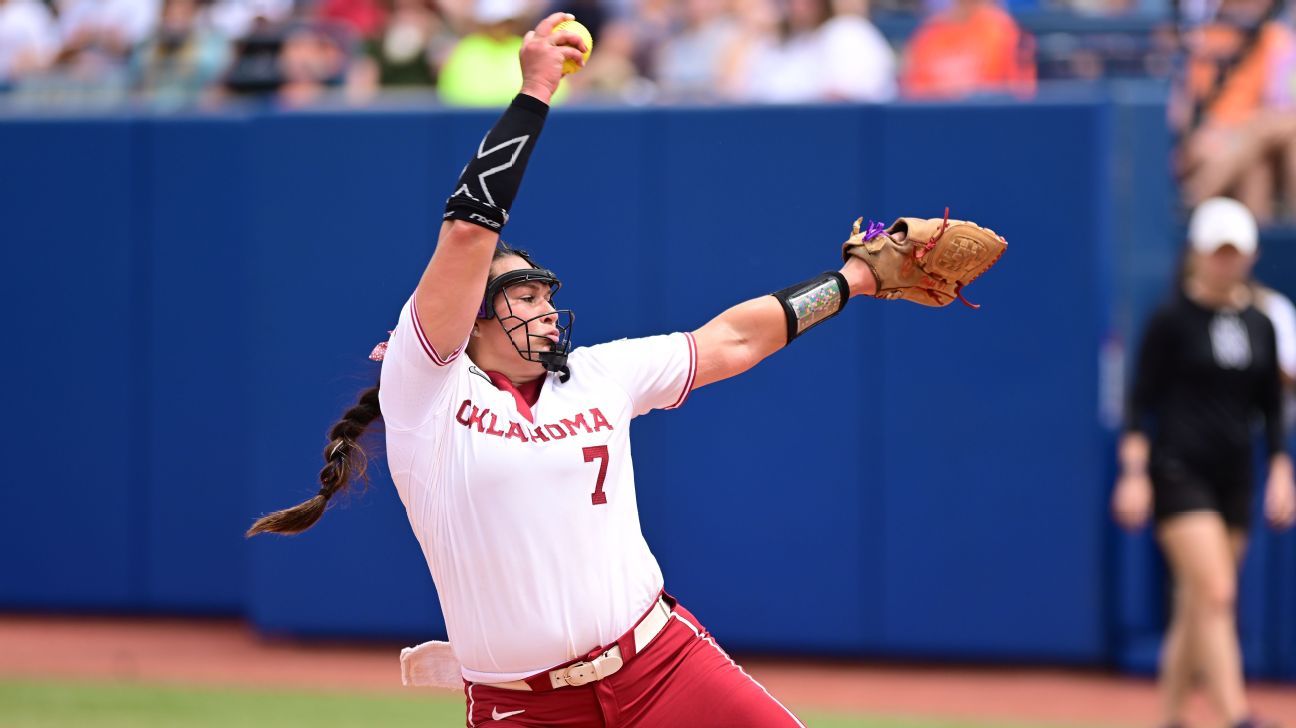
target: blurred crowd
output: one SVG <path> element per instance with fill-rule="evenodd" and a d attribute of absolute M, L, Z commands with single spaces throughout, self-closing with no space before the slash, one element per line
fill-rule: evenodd
<path fill-rule="evenodd" d="M 240 103 L 296 107 L 320 104 L 363 105 L 409 98 L 452 106 L 500 106 L 512 96 L 520 81 L 516 60 L 522 34 L 548 11 L 571 11 L 592 30 L 597 48 L 585 70 L 569 78 L 557 103 L 761 103 L 886 102 L 897 98 L 959 99 L 982 93 L 1027 98 L 1052 79 L 1092 80 L 1129 77 L 1171 80 L 1175 88 L 1171 123 L 1177 135 L 1176 169 L 1189 205 L 1220 194 L 1243 200 L 1263 223 L 1296 214 L 1296 45 L 1284 0 L 1117 0 L 0 0 L 0 102 L 13 106 L 76 106 L 139 104 L 162 110 Z M 1073 19 L 1056 27 L 1022 21 L 1049 12 Z"/>
<path fill-rule="evenodd" d="M 422 93 L 448 105 L 493 105 L 505 100 L 517 86 L 516 52 L 522 35 L 542 14 L 559 8 L 573 13 L 592 30 L 598 47 L 587 69 L 570 79 L 565 100 L 615 103 L 686 102 L 885 102 L 898 96 L 957 97 L 979 92 L 1030 94 L 1036 82 L 1036 42 L 996 0 L 882 0 L 904 38 L 888 37 L 870 20 L 869 0 L 361 0 L 0 0 L 0 91 L 30 104 L 86 104 L 136 101 L 167 109 L 243 98 L 293 106 L 335 99 L 354 105 L 397 92 Z M 1129 0 L 1070 0 L 1083 12 L 1127 13 Z"/>
<path fill-rule="evenodd" d="M 1171 118 L 1179 137 L 1176 163 L 1186 204 L 1194 206 L 1211 197 L 1226 195 L 1244 203 L 1262 224 L 1296 217 L 1296 41 L 1287 7 L 1276 0 L 1221 0 L 1215 12 L 1183 34 L 1186 61 L 1172 100 Z"/>

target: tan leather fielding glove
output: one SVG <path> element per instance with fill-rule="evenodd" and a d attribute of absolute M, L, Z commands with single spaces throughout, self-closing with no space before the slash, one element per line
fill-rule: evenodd
<path fill-rule="evenodd" d="M 967 221 L 948 220 L 948 208 L 944 219 L 900 218 L 884 231 L 879 224 L 872 224 L 865 232 L 860 230 L 861 218 L 855 221 L 850 238 L 843 245 L 843 260 L 853 256 L 863 260 L 873 272 L 877 282 L 875 297 L 885 299 L 903 299 L 930 306 L 944 306 L 957 299 L 974 308 L 978 308 L 961 295 L 962 289 L 995 264 L 1006 250 L 1007 242 L 991 230 Z"/>

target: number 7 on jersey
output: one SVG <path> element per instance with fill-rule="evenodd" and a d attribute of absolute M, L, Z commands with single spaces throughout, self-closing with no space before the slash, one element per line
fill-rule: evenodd
<path fill-rule="evenodd" d="M 584 462 L 588 463 L 599 459 L 599 470 L 595 489 L 591 496 L 592 505 L 607 504 L 607 497 L 603 489 L 608 466 L 609 454 L 606 444 L 598 446 L 583 447 Z"/>

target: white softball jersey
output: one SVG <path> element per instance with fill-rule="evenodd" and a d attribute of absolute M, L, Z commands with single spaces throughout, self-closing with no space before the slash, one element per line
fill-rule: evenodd
<path fill-rule="evenodd" d="M 491 683 L 518 679 L 582 656 L 624 634 L 649 607 L 664 585 L 661 571 L 642 534 L 638 516 L 629 432 L 631 419 L 650 410 L 680 407 L 692 388 L 697 368 L 696 346 L 690 333 L 621 340 L 573 350 L 567 360 L 571 375 L 567 383 L 550 373 L 533 407 L 520 407 L 512 392 L 498 389 L 461 349 L 441 356 L 424 339 L 411 298 L 403 309 L 383 360 L 380 395 L 390 471 L 434 580 L 453 649 L 467 681 Z"/>

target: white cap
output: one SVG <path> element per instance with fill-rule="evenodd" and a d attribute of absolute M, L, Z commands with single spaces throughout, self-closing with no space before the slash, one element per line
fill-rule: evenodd
<path fill-rule="evenodd" d="M 526 13 L 526 6 L 524 0 L 476 0 L 474 8 L 473 16 L 476 21 L 485 25 L 490 25 L 521 17 Z"/>
<path fill-rule="evenodd" d="M 1193 211 L 1189 224 L 1188 238 L 1193 250 L 1198 253 L 1211 254 L 1224 245 L 1231 245 L 1244 255 L 1255 255 L 1258 243 L 1258 229 L 1256 219 L 1246 206 L 1236 200 L 1222 197 L 1215 197 L 1204 201 Z"/>

